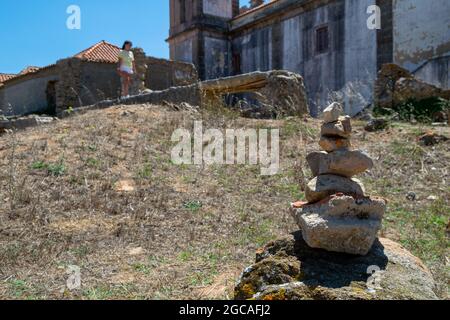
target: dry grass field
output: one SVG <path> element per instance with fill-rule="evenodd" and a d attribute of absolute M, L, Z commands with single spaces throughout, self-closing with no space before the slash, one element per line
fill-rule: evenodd
<path fill-rule="evenodd" d="M 303 198 L 301 184 L 311 176 L 304 159 L 308 151 L 317 150 L 320 122 L 314 119 L 258 120 L 245 119 L 230 111 L 175 111 L 169 107 L 139 105 L 94 111 L 68 118 L 46 126 L 0 136 L 0 299 L 232 299 L 233 286 L 240 272 L 254 261 L 255 250 L 269 241 L 298 229 L 287 211 L 289 203 Z M 362 122 L 355 121 L 354 146 L 365 150 L 376 160 L 375 168 L 361 177 L 369 193 L 387 198 L 390 204 L 381 235 L 399 242 L 424 261 L 433 273 L 438 284 L 437 292 L 443 298 L 447 298 L 449 273 L 450 164 L 450 142 L 428 147 L 418 144 L 418 136 L 430 130 L 450 137 L 449 127 L 433 128 L 396 122 L 389 130 L 376 133 L 364 133 Z M 192 129 L 193 121 L 202 119 L 204 128 L 281 128 L 281 170 L 276 176 L 261 176 L 259 166 L 176 166 L 171 161 L 171 135 L 176 128 Z M 81 267 L 82 288 L 71 291 L 66 288 L 67 270 L 72 265 Z M 406 198 L 411 191 L 416 195 L 414 200 Z"/>

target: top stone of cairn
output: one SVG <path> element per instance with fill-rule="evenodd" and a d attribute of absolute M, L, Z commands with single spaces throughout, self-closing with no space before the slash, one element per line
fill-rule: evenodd
<path fill-rule="evenodd" d="M 331 123 L 338 121 L 340 116 L 344 113 L 344 109 L 340 103 L 334 102 L 324 110 L 323 115 L 324 124 Z"/>

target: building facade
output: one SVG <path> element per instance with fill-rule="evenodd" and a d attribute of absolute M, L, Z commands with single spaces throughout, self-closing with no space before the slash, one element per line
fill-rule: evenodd
<path fill-rule="evenodd" d="M 316 116 L 330 100 L 341 99 L 345 104 L 347 114 L 356 114 L 372 102 L 373 84 L 380 66 L 385 63 L 396 63 L 414 73 L 420 78 L 445 88 L 449 88 L 448 58 L 450 54 L 450 0 L 288 0 L 252 1 L 252 7 L 243 11 L 238 0 L 170 0 L 171 24 L 169 40 L 171 59 L 195 63 L 201 79 L 209 79 L 260 70 L 283 69 L 299 73 L 304 77 L 312 113 Z M 373 17 L 380 17 L 381 29 L 368 28 Z"/>
<path fill-rule="evenodd" d="M 54 64 L 42 68 L 34 67 L 28 67 L 20 73 L 15 75 L 7 74 L 0 74 L 0 113 L 6 116 L 21 116 L 36 113 L 43 113 L 52 115 L 57 114 L 69 108 L 74 108 L 94 104 L 99 101 L 118 98 L 120 96 L 121 84 L 117 70 L 119 47 L 104 41 L 102 41 L 71 57 L 59 60 Z M 144 80 L 143 86 L 152 90 L 163 90 L 171 87 L 193 83 L 198 80 L 197 72 L 192 64 L 148 57 L 141 49 L 135 49 L 136 63 L 138 63 L 138 53 L 140 63 L 146 66 L 146 74 L 138 76 Z"/>

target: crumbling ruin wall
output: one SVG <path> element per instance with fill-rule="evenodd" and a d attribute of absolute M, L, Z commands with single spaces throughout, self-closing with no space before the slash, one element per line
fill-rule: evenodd
<path fill-rule="evenodd" d="M 82 105 L 90 105 L 102 100 L 118 98 L 120 94 L 120 78 L 117 72 L 117 65 L 115 64 L 92 62 L 83 61 L 81 64 L 81 72 L 80 77 L 81 81 L 79 95 Z"/>
<path fill-rule="evenodd" d="M 56 110 L 58 114 L 65 110 L 78 108 L 82 106 L 90 105 L 103 100 L 117 98 L 120 93 L 120 78 L 117 72 L 117 64 L 84 61 L 77 58 L 68 58 L 57 62 L 59 73 L 59 80 L 56 85 Z"/>
<path fill-rule="evenodd" d="M 266 86 L 259 90 L 261 106 L 261 111 L 263 111 L 267 117 L 302 116 L 309 114 L 310 110 L 309 109 L 307 96 L 303 78 L 299 75 L 294 73 L 283 71 L 273 71 L 268 74 L 267 82 Z"/>
<path fill-rule="evenodd" d="M 147 69 L 148 69 L 147 60 L 146 54 L 142 48 L 133 48 L 132 50 L 134 55 L 135 61 L 136 73 L 133 77 L 133 81 L 129 91 L 131 95 L 135 95 L 145 91 L 147 89 L 145 81 L 146 81 Z"/>
<path fill-rule="evenodd" d="M 278 70 L 280 71 L 256 72 L 230 77 L 216 79 L 202 82 L 201 87 L 203 99 L 202 104 L 211 106 L 223 103 L 223 96 L 229 94 L 248 93 L 252 93 L 253 98 L 257 101 L 254 106 L 242 110 L 244 115 L 252 117 L 273 118 L 287 116 L 301 116 L 309 114 L 309 109 L 307 96 L 303 78 L 299 75 L 291 72 Z"/>
<path fill-rule="evenodd" d="M 409 100 L 413 100 L 420 101 L 428 98 L 439 97 L 446 99 L 450 99 L 450 90 L 445 90 L 415 78 L 409 71 L 395 64 L 384 64 L 378 74 L 378 77 L 375 83 L 374 96 L 374 102 L 376 107 L 381 108 L 391 108 Z"/>
<path fill-rule="evenodd" d="M 92 62 L 85 61 L 75 58 L 70 58 L 58 62 L 60 80 L 57 85 L 57 113 L 67 109 L 72 109 L 95 104 L 100 101 L 114 99 L 119 97 L 121 93 L 121 82 L 120 77 L 117 72 L 117 64 Z M 163 90 L 175 86 L 183 86 L 192 84 L 198 82 L 198 77 L 195 67 L 191 64 L 147 57 L 142 48 L 136 48 L 133 50 L 135 57 L 135 61 L 137 74 L 134 75 L 132 84 L 130 88 L 130 95 L 137 95 L 144 92 L 147 88 L 153 90 Z"/>
<path fill-rule="evenodd" d="M 159 91 L 154 91 L 122 99 L 118 102 L 117 100 L 107 100 L 99 102 L 93 105 L 79 108 L 72 110 L 67 110 L 61 113 L 59 117 L 66 117 L 75 114 L 83 113 L 91 110 L 108 108 L 120 104 L 126 105 L 143 104 L 152 104 L 157 105 L 166 104 L 179 105 L 184 103 L 193 106 L 202 106 L 202 96 L 200 86 L 198 83 L 193 85 L 174 87 L 168 89 Z"/>
<path fill-rule="evenodd" d="M 81 60 L 77 58 L 67 58 L 69 59 L 64 59 L 57 62 L 58 69 L 59 73 L 59 80 L 56 86 L 56 113 L 58 114 L 68 109 L 77 108 L 83 105 L 79 95 L 81 87 Z"/>
<path fill-rule="evenodd" d="M 155 91 L 145 94 L 134 96 L 124 100 L 120 102 L 128 105 L 144 103 L 155 104 L 165 104 L 163 103 L 176 104 L 187 103 L 193 106 L 201 106 L 201 94 L 198 83 L 193 85 L 174 87 L 165 90 L 159 91 Z"/>
<path fill-rule="evenodd" d="M 147 57 L 146 63 L 147 67 L 145 85 L 148 88 L 152 90 L 164 90 L 171 87 L 191 85 L 198 82 L 199 79 L 197 71 L 194 65 L 190 63 L 160 59 L 152 57 Z"/>

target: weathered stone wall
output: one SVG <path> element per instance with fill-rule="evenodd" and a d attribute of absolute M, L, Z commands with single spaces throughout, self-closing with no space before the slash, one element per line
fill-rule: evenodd
<path fill-rule="evenodd" d="M 164 90 L 158 91 L 131 97 L 120 102 L 126 104 L 138 104 L 142 103 L 157 104 L 161 104 L 165 103 L 176 104 L 187 103 L 194 106 L 201 106 L 201 96 L 199 86 L 198 84 L 195 84 L 187 86 L 174 87 Z"/>
<path fill-rule="evenodd" d="M 344 52 L 345 30 L 345 1 L 337 1 L 327 6 L 323 6 L 306 12 L 297 17 L 301 32 L 296 40 L 292 34 L 284 32 L 284 42 L 285 44 L 298 42 L 302 52 L 302 56 L 300 66 L 300 70 L 292 70 L 304 76 L 308 94 L 312 114 L 317 115 L 328 105 L 327 101 L 329 92 L 340 90 L 345 85 L 345 57 Z M 329 38 L 329 47 L 327 51 L 323 53 L 317 53 L 315 49 L 315 35 L 317 28 L 322 26 L 328 26 Z"/>
<path fill-rule="evenodd" d="M 196 45 L 198 41 L 198 33 L 194 31 L 190 31 L 185 33 L 179 37 L 169 40 L 170 46 L 170 58 L 175 61 L 180 61 L 190 63 L 194 63 L 197 53 L 196 49 Z"/>
<path fill-rule="evenodd" d="M 367 7 L 373 4 L 373 0 L 347 0 L 306 2 L 283 0 L 272 6 L 250 15 L 238 18 L 232 22 L 232 29 L 235 35 L 232 44 L 233 56 L 239 55 L 239 72 L 245 73 L 260 70 L 283 69 L 301 74 L 305 80 L 312 115 L 317 115 L 332 100 L 338 99 L 344 103 L 348 114 L 356 114 L 372 102 L 373 82 L 376 77 L 377 67 L 377 31 L 367 29 Z M 328 27 L 328 51 L 316 53 L 316 30 L 321 27 Z M 273 15 L 270 19 L 262 20 L 263 15 Z M 281 11 L 278 15 L 273 14 L 276 10 Z M 260 23 L 252 21 L 262 19 Z"/>
<path fill-rule="evenodd" d="M 146 87 L 152 90 L 164 90 L 171 87 L 189 85 L 198 82 L 198 75 L 194 64 L 155 58 L 153 57 L 147 57 L 146 63 L 147 65 L 147 70 L 145 84 Z"/>
<path fill-rule="evenodd" d="M 233 40 L 233 52 L 240 55 L 240 73 L 247 73 L 255 71 L 267 71 L 272 69 L 271 59 L 272 53 L 272 27 L 265 27 L 265 28 L 253 30 L 247 34 L 238 37 Z"/>
<path fill-rule="evenodd" d="M 225 18 L 232 18 L 233 16 L 233 0 L 203 0 L 203 13 L 205 14 L 222 17 Z"/>
<path fill-rule="evenodd" d="M 46 111 L 48 105 L 46 92 L 48 83 L 51 81 L 56 81 L 59 79 L 58 68 L 55 66 L 49 68 L 43 69 L 35 73 L 31 73 L 18 78 L 8 81 L 5 85 L 0 88 L 0 105 L 1 113 L 7 116 L 18 115 L 23 115 L 42 112 Z"/>
<path fill-rule="evenodd" d="M 303 116 L 309 113 L 308 101 L 304 84 L 303 79 L 300 75 L 294 73 L 278 70 L 280 71 L 256 72 L 206 81 L 201 82 L 200 86 L 202 93 L 202 106 L 209 107 L 215 107 L 224 103 L 224 96 L 231 94 L 238 94 L 234 98 L 238 99 L 243 96 L 246 100 L 250 97 L 254 102 L 254 106 L 245 103 L 245 107 L 241 105 L 241 110 L 244 116 L 260 118 L 275 118 L 287 116 Z"/>
<path fill-rule="evenodd" d="M 109 100 L 101 101 L 93 105 L 83 107 L 75 109 L 72 111 L 65 111 L 60 114 L 61 117 L 65 117 L 86 112 L 92 110 L 108 108 L 118 104 L 128 105 L 141 104 L 151 104 L 156 105 L 167 104 L 176 105 L 187 104 L 191 106 L 200 106 L 202 103 L 202 96 L 199 83 L 187 86 L 174 87 L 164 90 L 151 92 L 125 98 L 119 102 L 116 100 Z"/>
<path fill-rule="evenodd" d="M 393 62 L 411 71 L 413 71 L 426 61 L 433 58 L 450 54 L 450 33 L 448 31 L 450 8 L 450 1 L 446 0 L 434 0 L 430 1 L 416 0 L 394 0 L 393 10 L 394 28 L 394 60 Z"/>
<path fill-rule="evenodd" d="M 117 72 L 117 65 L 113 64 L 89 62 L 82 62 L 81 67 L 81 76 L 80 74 L 81 86 L 79 95 L 82 105 L 89 105 L 107 99 L 118 98 L 120 94 L 120 77 Z"/>
<path fill-rule="evenodd" d="M 0 86 L 0 117 L 4 112 L 3 108 L 7 108 L 7 104 L 4 101 L 5 93 L 3 89 L 2 90 L 2 86 Z"/>
<path fill-rule="evenodd" d="M 49 117 L 42 117 L 34 115 L 23 117 L 17 117 L 9 119 L 4 119 L 0 118 L 0 135 L 8 130 L 23 130 L 27 128 L 39 126 L 47 124 L 54 122 L 57 118 Z"/>
<path fill-rule="evenodd" d="M 82 61 L 74 58 L 59 61 L 58 65 L 60 72 L 60 80 L 57 85 L 57 113 L 70 108 L 78 108 L 82 106 L 92 105 L 100 101 L 117 98 L 120 96 L 121 84 L 120 77 L 117 72 L 117 64 L 98 63 Z M 146 57 L 142 49 L 136 49 L 135 53 L 137 73 L 129 93 L 138 94 L 148 88 L 152 90 L 163 90 L 173 86 L 180 86 L 195 83 L 199 80 L 195 68 L 192 64 L 183 63 L 149 57 Z"/>
<path fill-rule="evenodd" d="M 225 39 L 218 38 L 214 37 L 206 36 L 204 39 L 204 46 L 206 54 L 205 57 L 205 66 L 204 79 L 212 79 L 221 77 L 229 74 L 229 42 Z"/>
<path fill-rule="evenodd" d="M 445 0 L 424 1 L 420 0 L 278 0 L 267 6 L 230 19 L 229 1 L 203 1 L 203 7 L 198 0 L 188 6 L 195 14 L 185 23 L 172 24 L 170 42 L 172 58 L 193 62 L 197 66 L 201 80 L 251 72 L 284 69 L 301 74 L 305 78 L 312 115 L 317 115 L 329 102 L 337 100 L 345 104 L 346 114 L 355 115 L 373 102 L 373 86 L 377 72 L 383 64 L 395 62 L 413 72 L 423 65 L 417 76 L 442 87 L 448 87 L 448 63 L 433 60 L 450 54 L 450 33 L 446 32 L 450 2 Z M 378 5 L 381 10 L 381 30 L 371 30 L 366 26 L 370 15 L 366 10 L 372 5 Z M 317 28 L 328 27 L 329 48 L 323 52 L 316 53 Z M 176 0 L 171 0 L 174 18 L 179 14 Z M 432 58 L 432 63 L 426 63 Z"/>
<path fill-rule="evenodd" d="M 229 19 L 233 17 L 239 13 L 239 0 L 170 0 L 171 23 L 170 34 L 168 41 L 170 45 L 170 57 L 172 60 L 193 63 L 196 67 L 200 78 L 203 79 L 214 77 L 216 72 L 210 72 L 210 67 L 214 67 L 214 64 L 209 63 L 206 59 L 210 61 L 217 58 L 224 72 L 230 63 L 226 58 L 221 60 L 221 54 L 225 55 L 229 53 L 229 46 L 227 43 L 224 51 L 220 41 L 228 40 L 228 36 L 225 34 L 229 25 Z M 212 49 L 215 57 L 211 57 L 211 53 L 208 49 Z"/>
<path fill-rule="evenodd" d="M 121 86 L 120 77 L 117 72 L 117 64 L 90 62 L 81 60 L 77 58 L 69 58 L 58 61 L 55 66 L 10 81 L 0 88 L 0 108 L 5 116 L 15 116 L 46 111 L 48 106 L 46 89 L 49 82 L 54 80 L 56 93 L 56 113 L 59 114 L 65 110 L 78 108 L 82 106 L 92 105 L 100 101 L 119 98 Z M 153 90 L 163 90 L 175 86 L 185 86 L 199 82 L 196 68 L 192 64 L 147 57 L 141 49 L 135 49 L 137 75 L 134 83 L 130 89 L 130 93 L 137 94 L 144 92 L 146 88 Z"/>
<path fill-rule="evenodd" d="M 59 73 L 59 80 L 56 86 L 56 109 L 57 115 L 67 109 L 80 107 L 83 105 L 79 95 L 81 87 L 81 60 L 76 58 L 67 58 L 69 59 L 64 59 L 57 62 L 58 69 Z"/>
<path fill-rule="evenodd" d="M 378 74 L 378 77 L 375 83 L 374 98 L 374 102 L 377 107 L 389 109 L 409 100 L 414 100 L 418 101 L 429 98 L 436 97 L 440 97 L 446 99 L 450 99 L 450 90 L 445 90 L 431 84 L 427 83 L 420 79 L 416 79 L 409 71 L 395 64 L 384 64 Z"/>
<path fill-rule="evenodd" d="M 450 89 L 450 55 L 438 58 L 430 60 L 423 65 L 417 70 L 413 73 L 417 78 L 426 82 L 442 88 L 443 89 Z"/>
<path fill-rule="evenodd" d="M 145 91 L 147 89 L 145 84 L 148 67 L 146 54 L 142 48 L 133 48 L 132 50 L 134 55 L 135 61 L 136 74 L 134 74 L 132 84 L 130 88 L 130 94 L 135 95 Z"/>

